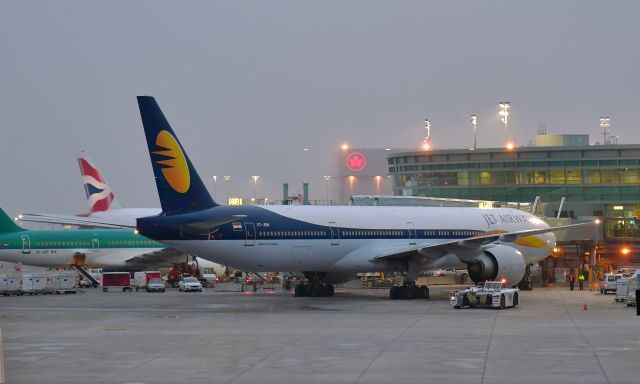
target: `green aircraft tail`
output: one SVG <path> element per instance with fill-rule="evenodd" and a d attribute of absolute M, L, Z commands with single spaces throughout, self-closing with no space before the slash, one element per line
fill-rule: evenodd
<path fill-rule="evenodd" d="M 0 208 L 0 233 L 7 233 L 24 231 L 24 229 L 17 225 L 12 218 L 9 217 L 4 210 Z"/>

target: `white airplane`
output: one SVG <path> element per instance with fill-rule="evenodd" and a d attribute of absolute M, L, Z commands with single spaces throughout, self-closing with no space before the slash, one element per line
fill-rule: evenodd
<path fill-rule="evenodd" d="M 135 228 L 136 218 L 158 214 L 162 211 L 158 208 L 123 208 L 120 204 L 118 199 L 108 183 L 98 168 L 85 151 L 80 151 L 76 154 L 89 207 L 89 213 L 74 215 L 26 213 L 18 216 L 19 220 L 45 223 L 97 228 L 121 228 L 126 227 Z M 87 264 L 98 267 L 107 266 L 113 267 L 144 268 L 156 269 L 163 266 L 169 266 L 189 260 L 184 252 L 168 248 L 163 249 L 156 249 L 153 253 L 142 254 L 130 259 L 109 260 L 105 258 L 102 263 Z M 194 261 L 199 268 L 212 268 L 218 277 L 226 272 L 226 267 L 201 258 L 193 257 Z"/>
<path fill-rule="evenodd" d="M 417 287 L 414 282 L 420 271 L 447 266 L 468 268 L 470 278 L 475 282 L 502 279 L 510 285 L 517 284 L 524 275 L 526 266 L 546 258 L 555 244 L 555 236 L 550 232 L 586 224 L 567 225 L 551 228 L 540 219 L 526 212 L 505 208 L 490 209 L 434 207 L 336 206 L 221 206 L 214 202 L 153 97 L 139 95 L 138 102 L 155 179 L 162 207 L 162 214 L 137 219 L 137 229 L 143 235 L 206 259 L 252 271 L 302 271 L 310 282 L 296 285 L 296 296 L 333 295 L 333 283 L 347 281 L 359 272 L 407 272 L 404 285 L 390 289 L 391 298 L 428 297 L 428 287 Z"/>

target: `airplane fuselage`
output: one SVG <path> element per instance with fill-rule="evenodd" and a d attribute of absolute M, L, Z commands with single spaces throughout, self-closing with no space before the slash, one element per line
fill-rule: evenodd
<path fill-rule="evenodd" d="M 127 260 L 137 256 L 154 252 L 166 247 L 166 246 L 137 234 L 132 229 L 115 230 L 61 230 L 25 231 L 9 233 L 0 235 L 0 260 L 34 266 L 51 267 L 61 267 L 75 264 L 105 267 L 127 267 Z"/>
<path fill-rule="evenodd" d="M 377 263 L 372 260 L 388 251 L 422 244 L 430 245 L 494 233 L 547 228 L 547 224 L 529 213 L 512 209 L 486 209 L 439 207 L 267 206 L 220 207 L 172 216 L 156 216 L 138 219 L 138 228 L 141 234 L 215 262 L 253 271 L 319 271 L 344 274 L 360 272 L 397 270 L 397 266 L 390 263 Z M 520 250 L 528 263 L 534 263 L 548 256 L 550 250 L 556 243 L 552 232 L 519 238 L 514 243 L 502 243 Z M 186 223 L 214 220 L 235 215 L 245 216 L 235 221 L 224 224 L 207 233 L 193 234 L 179 229 Z M 435 260 L 424 268 L 439 267 L 443 265 L 459 266 L 463 264 L 454 254 Z"/>

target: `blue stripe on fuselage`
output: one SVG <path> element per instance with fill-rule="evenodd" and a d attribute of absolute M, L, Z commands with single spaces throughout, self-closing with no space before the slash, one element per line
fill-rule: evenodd
<path fill-rule="evenodd" d="M 472 229 L 434 229 L 422 228 L 410 229 L 386 228 L 368 229 L 314 224 L 281 215 L 257 206 L 242 206 L 230 207 L 220 206 L 211 209 L 176 215 L 154 216 L 138 219 L 137 227 L 141 235 L 157 240 L 246 240 L 247 236 L 245 229 L 252 224 L 255 231 L 255 240 L 336 239 L 410 239 L 462 239 L 480 235 L 483 231 Z M 182 225 L 214 220 L 218 218 L 226 218 L 235 215 L 245 215 L 246 217 L 218 227 L 216 231 L 210 234 L 197 235 L 181 233 L 180 229 Z M 236 226 L 235 230 L 233 223 L 240 223 L 240 227 Z M 410 231 L 415 233 L 410 236 Z"/>

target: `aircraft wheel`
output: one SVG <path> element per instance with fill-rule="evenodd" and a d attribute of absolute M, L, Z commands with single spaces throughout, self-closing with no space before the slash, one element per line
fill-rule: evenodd
<path fill-rule="evenodd" d="M 305 287 L 304 283 L 298 283 L 295 287 L 295 291 L 294 296 L 297 297 L 304 297 L 305 295 Z"/>
<path fill-rule="evenodd" d="M 420 298 L 427 299 L 429 299 L 429 289 L 427 286 L 423 285 L 419 287 L 420 291 Z"/>
<path fill-rule="evenodd" d="M 405 286 L 403 287 L 400 295 L 402 299 L 404 299 L 409 300 L 414 298 L 416 293 L 414 287 L 409 286 Z"/>
<path fill-rule="evenodd" d="M 324 287 L 324 295 L 328 297 L 332 297 L 334 294 L 334 290 L 335 292 L 334 286 L 331 284 L 326 284 Z"/>
<path fill-rule="evenodd" d="M 394 300 L 398 299 L 399 297 L 399 293 L 400 287 L 396 286 L 392 286 L 390 289 L 389 294 L 391 299 Z"/>

